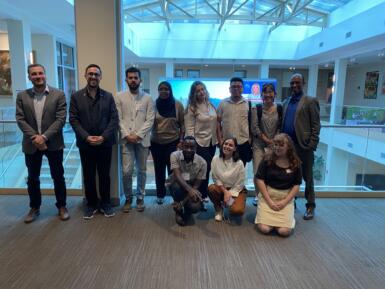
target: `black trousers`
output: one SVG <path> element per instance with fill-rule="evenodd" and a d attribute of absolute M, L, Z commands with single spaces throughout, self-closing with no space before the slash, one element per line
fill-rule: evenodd
<path fill-rule="evenodd" d="M 169 176 L 171 174 L 170 167 L 170 156 L 172 152 L 176 151 L 179 140 L 177 140 L 170 143 L 164 144 L 159 144 L 152 141 L 150 148 L 153 160 L 155 174 L 156 188 L 157 198 L 164 198 L 166 194 L 165 182 L 166 176 L 166 167 Z"/>
<path fill-rule="evenodd" d="M 180 202 L 184 200 L 187 196 L 187 191 L 183 188 L 176 182 L 172 182 L 169 188 L 170 192 L 170 194 L 175 202 Z M 185 203 L 184 206 L 184 212 L 188 214 L 196 213 L 200 211 L 202 208 L 202 202 L 200 201 L 195 201 L 189 198 Z"/>
<path fill-rule="evenodd" d="M 301 166 L 304 182 L 305 180 L 305 197 L 307 201 L 306 205 L 307 209 L 308 207 L 312 207 L 314 208 L 316 206 L 315 201 L 314 180 L 313 175 L 314 151 L 310 149 L 311 150 L 301 148 L 298 144 L 295 144 L 296 151 L 302 163 Z"/>
<path fill-rule="evenodd" d="M 203 147 L 197 144 L 197 148 L 196 153 L 202 157 L 206 162 L 207 164 L 207 168 L 206 179 L 202 181 L 199 190 L 201 193 L 203 198 L 206 198 L 208 195 L 208 191 L 207 193 L 209 179 L 211 168 L 211 162 L 215 154 L 216 146 L 210 144 L 210 146 L 208 147 Z"/>
<path fill-rule="evenodd" d="M 87 202 L 88 206 L 96 208 L 99 203 L 96 187 L 96 171 L 98 174 L 99 188 L 99 192 L 101 200 L 101 206 L 110 205 L 110 172 L 112 151 L 112 147 L 91 146 L 86 149 L 79 149 L 82 167 L 84 183 L 84 187 L 85 195 Z"/>
<path fill-rule="evenodd" d="M 250 145 L 248 141 L 242 144 L 238 144 L 238 148 L 239 156 L 242 161 L 245 167 L 247 163 L 247 159 L 250 152 Z"/>
<path fill-rule="evenodd" d="M 54 183 L 54 188 L 56 199 L 56 207 L 58 208 L 66 206 L 66 188 L 64 176 L 63 159 L 63 150 L 51 151 L 46 150 L 42 151 L 37 150 L 34 154 L 25 154 L 25 161 L 28 171 L 28 178 L 27 182 L 28 192 L 30 200 L 30 208 L 40 208 L 41 204 L 40 176 L 43 154 L 47 157 L 49 164 L 50 169 L 50 173 Z"/>

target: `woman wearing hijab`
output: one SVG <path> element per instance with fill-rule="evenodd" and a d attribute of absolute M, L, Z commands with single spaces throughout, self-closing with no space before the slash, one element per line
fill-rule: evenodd
<path fill-rule="evenodd" d="M 157 204 L 163 204 L 166 193 L 165 183 L 166 175 L 165 177 L 166 167 L 169 175 L 170 173 L 170 154 L 176 150 L 179 143 L 183 138 L 184 134 L 184 109 L 182 104 L 178 101 L 174 99 L 172 88 L 169 82 L 165 81 L 158 84 L 158 97 L 156 100 L 156 114 L 151 137 L 151 145 L 150 149 L 152 154 L 154 166 L 157 197 Z"/>

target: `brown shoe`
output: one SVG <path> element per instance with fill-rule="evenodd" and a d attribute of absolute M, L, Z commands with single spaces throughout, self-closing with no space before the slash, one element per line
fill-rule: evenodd
<path fill-rule="evenodd" d="M 37 208 L 31 208 L 29 212 L 25 218 L 24 221 L 26 223 L 30 223 L 34 221 L 40 214 L 40 210 Z"/>
<path fill-rule="evenodd" d="M 60 219 L 60 220 L 65 221 L 69 219 L 70 217 L 67 209 L 65 208 L 67 207 L 60 207 L 59 210 L 58 214 Z"/>
<path fill-rule="evenodd" d="M 122 209 L 123 212 L 125 213 L 129 213 L 131 211 L 132 207 L 132 198 L 127 198 L 129 199 L 126 199 L 125 203 Z"/>

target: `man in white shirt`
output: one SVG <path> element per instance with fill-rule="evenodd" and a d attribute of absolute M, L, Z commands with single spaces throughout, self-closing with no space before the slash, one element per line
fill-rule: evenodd
<path fill-rule="evenodd" d="M 118 93 L 116 97 L 116 104 L 119 116 L 120 138 L 120 142 L 122 145 L 122 156 L 123 184 L 126 201 L 122 211 L 127 213 L 131 210 L 131 206 L 133 197 L 132 186 L 132 180 L 134 168 L 134 164 L 136 165 L 137 185 L 136 199 L 137 211 L 141 212 L 145 210 L 144 202 L 146 175 L 146 163 L 149 152 L 150 140 L 150 134 L 155 118 L 153 102 L 151 96 L 147 94 L 140 89 L 141 77 L 141 71 L 135 67 L 131 67 L 126 70 L 126 80 L 129 90 Z"/>
<path fill-rule="evenodd" d="M 242 97 L 243 89 L 243 79 L 234 76 L 230 81 L 230 97 L 222 100 L 219 105 L 217 112 L 220 125 L 220 132 L 219 139 L 221 140 L 234 137 L 237 139 L 240 158 L 245 166 L 249 159 L 251 152 L 249 130 L 249 122 L 248 118 L 249 112 L 249 103 Z"/>

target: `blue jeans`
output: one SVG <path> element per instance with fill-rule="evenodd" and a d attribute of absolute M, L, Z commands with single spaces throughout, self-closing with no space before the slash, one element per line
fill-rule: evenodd
<path fill-rule="evenodd" d="M 125 195 L 127 199 L 131 199 L 133 197 L 132 184 L 132 178 L 134 170 L 134 164 L 135 164 L 137 179 L 137 190 L 136 194 L 138 199 L 143 199 L 145 194 L 146 172 L 146 164 L 149 152 L 149 148 L 145 147 L 141 144 L 123 144 L 122 147 L 122 156 L 123 178 L 123 186 Z"/>

